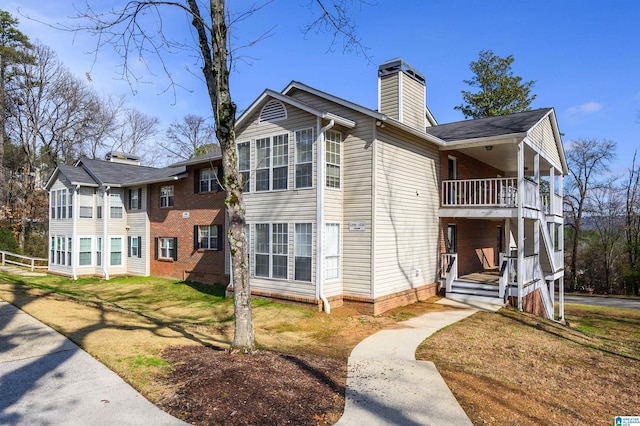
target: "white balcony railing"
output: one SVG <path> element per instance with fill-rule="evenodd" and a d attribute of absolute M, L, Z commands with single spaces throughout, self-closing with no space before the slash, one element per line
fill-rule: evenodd
<path fill-rule="evenodd" d="M 442 192 L 441 194 L 442 206 L 451 207 L 469 207 L 473 206 L 484 207 L 516 207 L 517 203 L 517 179 L 513 178 L 490 178 L 486 179 L 450 180 L 442 181 Z"/>

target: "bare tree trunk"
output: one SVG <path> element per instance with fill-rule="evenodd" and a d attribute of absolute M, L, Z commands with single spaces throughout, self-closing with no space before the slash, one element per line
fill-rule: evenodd
<path fill-rule="evenodd" d="M 237 167 L 237 159 L 235 139 L 235 121 L 236 107 L 231 98 L 229 83 L 229 54 L 227 47 L 226 9 L 224 0 L 210 0 L 211 17 L 210 42 L 196 0 L 187 0 L 193 17 L 193 25 L 197 31 L 200 47 L 204 61 L 203 71 L 209 94 L 216 123 L 216 135 L 221 146 L 224 177 L 223 182 L 226 192 L 225 204 L 229 227 L 227 234 L 229 242 L 233 280 L 235 324 L 232 348 L 246 353 L 255 350 L 255 343 L 251 304 L 251 298 L 247 267 L 248 260 L 245 227 L 245 208 L 242 191 L 242 179 Z"/>

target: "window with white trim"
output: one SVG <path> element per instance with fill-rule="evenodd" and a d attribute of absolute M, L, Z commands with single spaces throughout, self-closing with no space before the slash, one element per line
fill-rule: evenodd
<path fill-rule="evenodd" d="M 213 167 L 209 168 L 203 169 L 198 170 L 199 176 L 199 192 L 210 192 L 219 191 L 220 187 L 218 183 L 218 167 Z"/>
<path fill-rule="evenodd" d="M 52 236 L 50 240 L 50 265 L 71 266 L 72 257 L 71 256 L 72 245 L 72 241 L 71 237 L 61 236 Z"/>
<path fill-rule="evenodd" d="M 294 280 L 311 282 L 312 266 L 312 223 L 300 223 L 295 225 L 294 240 L 294 251 L 295 255 L 294 260 Z"/>
<path fill-rule="evenodd" d="M 122 237 L 110 237 L 110 265 L 115 266 L 122 265 Z"/>
<path fill-rule="evenodd" d="M 97 192 L 96 209 L 96 217 L 100 220 L 103 216 L 104 193 L 104 191 L 103 190 Z"/>
<path fill-rule="evenodd" d="M 110 212 L 110 219 L 122 219 L 123 215 L 124 207 L 122 189 L 111 189 L 109 194 Z"/>
<path fill-rule="evenodd" d="M 242 190 L 245 192 L 250 192 L 250 179 L 251 157 L 250 142 L 237 143 L 238 169 L 243 178 L 244 185 Z"/>
<path fill-rule="evenodd" d="M 142 189 L 140 188 L 135 188 L 133 189 L 129 189 L 128 191 L 129 205 L 129 210 L 141 210 L 142 208 Z"/>
<path fill-rule="evenodd" d="M 340 277 L 340 224 L 336 223 L 327 223 L 325 226 L 325 254 L 324 277 L 325 280 L 335 279 Z"/>
<path fill-rule="evenodd" d="M 295 169 L 295 188 L 308 188 L 312 187 L 313 165 L 313 129 L 295 131 L 295 158 L 296 162 Z"/>
<path fill-rule="evenodd" d="M 256 170 L 256 191 L 282 190 L 288 188 L 288 134 L 284 134 L 256 140 L 256 155 L 257 159 Z"/>
<path fill-rule="evenodd" d="M 284 279 L 288 279 L 288 225 L 280 223 L 278 224 L 256 224 L 255 227 L 255 276 L 273 278 Z"/>
<path fill-rule="evenodd" d="M 162 186 L 160 189 L 160 207 L 170 207 L 174 205 L 174 188 L 173 184 L 168 186 Z"/>
<path fill-rule="evenodd" d="M 72 191 L 68 191 L 67 189 L 60 189 L 58 190 L 52 190 L 50 194 L 51 206 L 51 219 L 61 219 L 72 218 Z"/>
<path fill-rule="evenodd" d="M 194 249 L 215 250 L 222 250 L 222 225 L 194 225 Z"/>
<path fill-rule="evenodd" d="M 90 188 L 83 187 L 79 189 L 78 199 L 79 197 L 79 218 L 93 218 L 94 193 L 94 189 Z"/>
<path fill-rule="evenodd" d="M 175 238 L 168 238 L 164 237 L 159 239 L 160 246 L 159 249 L 159 258 L 164 259 L 175 259 Z"/>
<path fill-rule="evenodd" d="M 79 257 L 78 266 L 90 266 L 92 263 L 92 237 L 80 237 L 79 240 Z"/>
<path fill-rule="evenodd" d="M 68 238 L 67 239 L 67 257 L 66 255 L 67 262 L 67 266 L 71 266 L 72 262 L 72 238 L 70 237 Z"/>
<path fill-rule="evenodd" d="M 97 237 L 96 240 L 96 265 L 101 267 L 102 263 L 102 237 Z"/>
<path fill-rule="evenodd" d="M 141 237 L 128 237 L 129 250 L 128 251 L 128 257 L 141 257 L 141 252 L 140 248 L 141 242 Z"/>
<path fill-rule="evenodd" d="M 329 130 L 325 132 L 325 135 L 326 177 L 325 179 L 327 188 L 335 188 L 339 189 L 341 186 L 341 150 L 342 136 L 340 132 Z"/>

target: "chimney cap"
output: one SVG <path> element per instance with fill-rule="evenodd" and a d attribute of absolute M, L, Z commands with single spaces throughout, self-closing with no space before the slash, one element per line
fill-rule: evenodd
<path fill-rule="evenodd" d="M 401 58 L 394 58 L 396 59 L 389 60 L 385 62 L 379 66 L 378 75 L 380 77 L 393 74 L 402 71 L 422 84 L 426 84 L 426 80 L 424 76 L 418 71 L 406 62 Z"/>

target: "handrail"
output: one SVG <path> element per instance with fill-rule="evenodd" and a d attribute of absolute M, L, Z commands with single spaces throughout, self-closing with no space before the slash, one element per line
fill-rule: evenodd
<path fill-rule="evenodd" d="M 48 269 L 48 259 L 46 258 L 42 258 L 26 256 L 6 251 L 0 250 L 1 260 L 2 267 L 6 264 L 11 264 L 26 267 L 33 271 L 36 269 Z M 14 260 L 10 260 L 6 257 L 11 257 L 21 259 L 25 259 L 29 261 L 29 263 L 24 263 Z M 46 262 L 47 264 L 43 265 L 36 265 L 40 262 Z"/>

